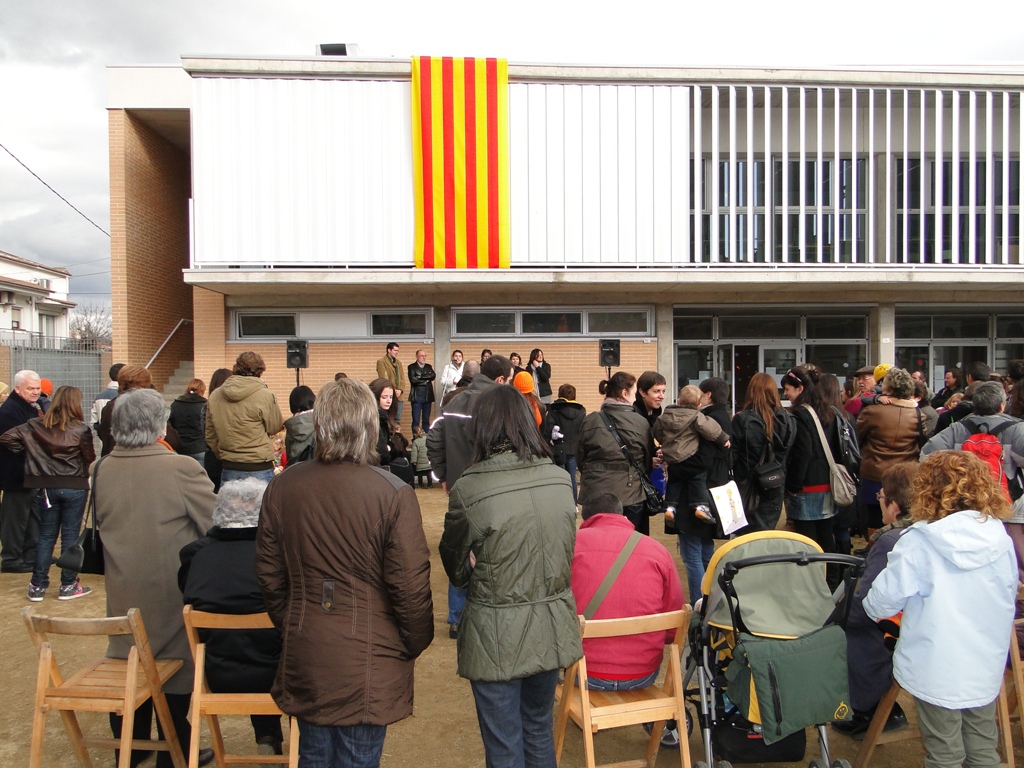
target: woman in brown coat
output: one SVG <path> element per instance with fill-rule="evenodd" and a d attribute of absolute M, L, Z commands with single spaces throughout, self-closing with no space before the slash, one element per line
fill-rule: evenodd
<path fill-rule="evenodd" d="M 108 616 L 125 615 L 130 607 L 139 608 L 155 658 L 183 660 L 183 668 L 163 686 L 180 744 L 189 744 L 190 728 L 187 716 L 195 672 L 182 618 L 182 598 L 177 583 L 180 548 L 204 535 L 212 525 L 213 486 L 202 466 L 189 456 L 178 455 L 159 442 L 166 428 L 168 409 L 160 393 L 149 389 L 136 389 L 121 393 L 114 402 L 111 427 L 116 445 L 111 453 L 93 466 L 93 486 L 97 525 L 102 534 L 105 555 L 107 611 Z M 151 727 L 151 701 L 136 711 L 134 735 L 139 739 L 148 739 Z M 130 638 L 116 637 L 110 639 L 107 656 L 127 659 L 131 647 Z M 157 767 L 172 766 L 169 752 L 158 753 Z M 115 737 L 120 736 L 121 718 L 110 716 Z M 204 751 L 208 763 L 213 751 Z"/>
<path fill-rule="evenodd" d="M 282 655 L 272 693 L 281 710 L 300 719 L 300 764 L 331 765 L 378 765 L 387 725 L 412 715 L 414 659 L 430 644 L 434 631 L 428 550 L 414 490 L 398 478 L 377 466 L 378 406 L 367 385 L 347 377 L 323 387 L 315 400 L 316 458 L 288 469 L 273 480 L 265 492 L 256 548 L 256 569 L 269 614 L 283 637 Z"/>
<path fill-rule="evenodd" d="M 914 398 L 914 382 L 909 373 L 903 369 L 891 368 L 882 380 L 882 395 L 877 404 L 862 409 L 856 424 L 857 437 L 861 450 L 861 485 L 859 495 L 862 510 L 866 513 L 866 524 L 869 531 L 882 527 L 882 512 L 877 498 L 884 472 L 891 466 L 901 462 L 918 461 L 923 420 Z"/>

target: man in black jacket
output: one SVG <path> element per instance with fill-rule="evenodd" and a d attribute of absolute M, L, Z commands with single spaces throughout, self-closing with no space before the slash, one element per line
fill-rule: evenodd
<path fill-rule="evenodd" d="M 33 569 L 40 526 L 39 490 L 24 488 L 24 455 L 18 455 L 0 447 L 0 489 L 3 493 L 0 502 L 0 571 L 7 573 L 31 573 Z M 0 407 L 0 434 L 21 425 L 43 413 L 38 401 L 41 392 L 41 379 L 35 371 L 23 370 L 15 374 L 12 393 Z"/>
<path fill-rule="evenodd" d="M 416 361 L 408 366 L 407 371 L 410 391 L 409 398 L 411 403 L 412 415 L 411 429 L 419 425 L 425 431 L 429 430 L 430 425 L 431 405 L 435 399 L 433 383 L 436 377 L 436 373 L 430 364 L 426 362 L 426 351 L 420 348 L 416 353 Z"/>

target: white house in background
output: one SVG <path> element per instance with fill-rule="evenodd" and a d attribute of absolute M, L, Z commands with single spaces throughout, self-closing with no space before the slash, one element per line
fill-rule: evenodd
<path fill-rule="evenodd" d="M 49 267 L 0 250 L 0 338 L 3 342 L 8 342 L 35 337 L 48 338 L 65 337 L 69 335 L 69 312 L 76 304 L 68 300 L 70 273 L 64 267 Z"/>

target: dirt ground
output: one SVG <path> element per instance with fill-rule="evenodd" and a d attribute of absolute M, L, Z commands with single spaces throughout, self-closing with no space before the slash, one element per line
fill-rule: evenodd
<path fill-rule="evenodd" d="M 432 550 L 432 580 L 436 626 L 434 642 L 416 663 L 415 716 L 389 727 L 382 762 L 384 767 L 415 766 L 426 768 L 485 766 L 469 683 L 456 676 L 456 644 L 446 636 L 446 580 L 435 550 L 443 527 L 446 498 L 437 486 L 432 490 L 417 490 L 422 508 L 426 536 Z M 38 661 L 20 614 L 26 602 L 27 575 L 2 574 L 0 578 L 0 631 L 5 640 L 0 649 L 4 669 L 0 732 L 7 734 L 0 742 L 0 766 L 26 765 L 31 735 L 31 711 Z M 647 735 L 638 727 L 599 733 L 596 740 L 597 761 L 602 763 L 641 758 Z M 34 606 L 38 614 L 72 616 L 100 616 L 104 614 L 103 577 L 85 576 L 82 581 L 95 589 L 93 596 L 62 603 L 50 597 Z M 923 764 L 923 750 L 918 739 L 877 747 L 871 764 L 875 766 L 895 768 Z M 73 766 L 77 764 L 58 716 L 48 715 L 44 766 Z M 229 748 L 248 749 L 253 740 L 247 719 L 237 718 L 224 721 Z M 72 667 L 104 652 L 102 641 L 57 646 L 58 655 L 63 651 Z M 581 734 L 571 723 L 562 762 L 566 766 L 584 766 Z M 830 737 L 832 758 L 854 759 L 860 744 L 834 733 Z M 84 729 L 107 736 L 105 716 L 82 717 Z M 679 764 L 678 750 L 661 750 L 656 764 L 661 768 Z M 698 730 L 689 739 L 692 761 L 705 759 Z M 802 765 L 818 756 L 816 737 L 809 729 L 807 754 Z M 912 702 L 903 694 L 900 699 L 913 725 L 916 719 Z M 674 552 L 673 539 L 657 532 L 654 536 Z M 95 765 L 113 765 L 112 754 L 107 754 Z M 1018 732 L 1016 759 L 1024 759 Z M 652 528 L 661 529 L 661 520 L 652 521 Z M 686 581 L 680 561 L 680 576 Z"/>

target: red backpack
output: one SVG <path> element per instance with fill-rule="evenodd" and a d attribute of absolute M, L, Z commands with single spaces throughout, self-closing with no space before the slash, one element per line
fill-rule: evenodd
<path fill-rule="evenodd" d="M 961 445 L 960 450 L 974 454 L 987 464 L 993 477 L 1001 486 L 1008 500 L 1012 502 L 1008 481 L 1005 470 L 1004 447 L 998 436 L 1003 430 L 1018 422 L 1009 420 L 999 423 L 990 429 L 984 424 L 969 422 L 965 421 L 961 422 L 969 429 L 970 435 Z"/>

